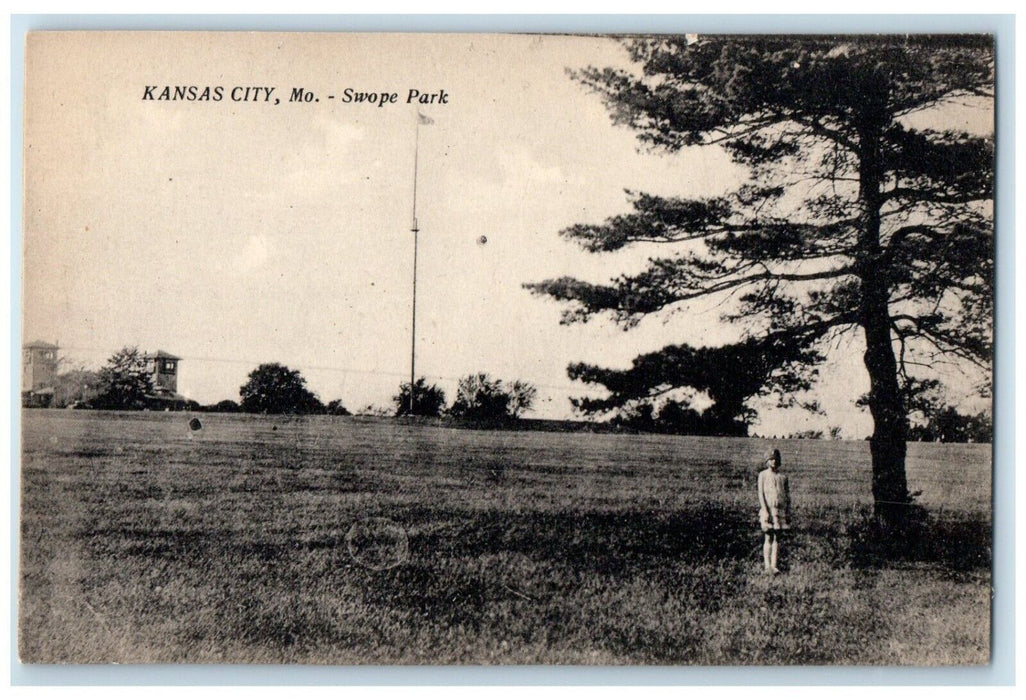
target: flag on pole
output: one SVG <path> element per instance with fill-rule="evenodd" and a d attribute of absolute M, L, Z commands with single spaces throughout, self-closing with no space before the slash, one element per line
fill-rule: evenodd
<path fill-rule="evenodd" d="M 419 112 L 418 113 L 418 117 L 419 123 L 425 125 L 429 125 L 434 124 L 434 120 L 426 116 Z"/>

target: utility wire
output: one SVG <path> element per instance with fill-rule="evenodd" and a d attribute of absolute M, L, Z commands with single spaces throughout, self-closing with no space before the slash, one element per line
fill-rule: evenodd
<path fill-rule="evenodd" d="M 406 372 L 324 365 L 314 365 L 298 362 L 295 366 L 308 371 L 327 371 L 344 373 L 405 378 Z M 256 366 L 267 360 L 260 360 L 203 356 L 179 356 L 183 361 L 234 364 Z M 592 387 L 584 385 L 559 385 L 531 382 L 535 387 L 556 390 L 593 392 L 605 390 L 598 387 Z M 72 350 L 82 352 L 88 352 L 107 353 L 112 351 L 105 349 L 80 346 L 62 346 L 60 350 Z M 462 377 L 428 374 L 423 374 L 426 378 L 436 380 L 459 381 Z"/>

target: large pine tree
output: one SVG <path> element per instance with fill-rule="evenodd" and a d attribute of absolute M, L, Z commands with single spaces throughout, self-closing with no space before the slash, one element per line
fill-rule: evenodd
<path fill-rule="evenodd" d="M 569 303 L 563 322 L 584 321 L 606 312 L 627 328 L 647 315 L 684 307 L 694 299 L 732 295 L 735 301 L 725 319 L 743 329 L 741 342 L 707 349 L 678 344 L 638 358 L 630 370 L 612 370 L 581 364 L 570 366 L 571 377 L 606 385 L 610 398 L 583 407 L 601 410 L 684 386 L 708 391 L 726 417 L 740 415 L 752 395 L 774 393 L 787 400 L 812 384 L 829 339 L 846 332 L 861 338 L 871 388 L 866 399 L 875 424 L 871 442 L 874 499 L 878 516 L 898 523 L 910 500 L 905 473 L 908 394 L 917 386 L 911 368 L 950 359 L 979 368 L 987 389 L 992 351 L 994 142 L 944 126 L 917 129 L 914 124 L 941 124 L 946 109 L 960 102 L 993 100 L 994 43 L 990 36 L 896 37 L 758 37 L 712 36 L 696 40 L 674 37 L 632 39 L 625 43 L 637 71 L 590 67 L 573 75 L 604 98 L 615 124 L 630 126 L 646 146 L 671 152 L 690 147 L 723 148 L 750 173 L 749 181 L 730 195 L 698 199 L 669 198 L 634 192 L 632 213 L 565 229 L 562 235 L 597 253 L 645 242 L 667 244 L 670 254 L 650 260 L 646 270 L 598 285 L 567 277 L 527 285 L 531 290 Z"/>

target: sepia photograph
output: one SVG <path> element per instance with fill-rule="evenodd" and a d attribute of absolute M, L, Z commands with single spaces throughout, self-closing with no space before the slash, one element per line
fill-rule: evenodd
<path fill-rule="evenodd" d="M 17 652 L 22 664 L 142 664 L 981 667 L 992 663 L 996 48 L 993 34 L 482 34 L 147 31 L 33 31 L 25 38 L 18 571 Z"/>

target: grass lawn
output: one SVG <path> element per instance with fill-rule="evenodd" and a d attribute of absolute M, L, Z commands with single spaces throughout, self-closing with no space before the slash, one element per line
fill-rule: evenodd
<path fill-rule="evenodd" d="M 927 514 L 921 527 L 900 542 L 881 542 L 870 535 L 870 474 L 868 442 L 778 441 L 795 506 L 784 575 L 763 576 L 754 480 L 768 440 L 631 435 L 458 430 L 375 419 L 324 417 L 298 418 L 201 414 L 202 430 L 189 431 L 186 414 L 27 410 L 23 412 L 19 638 L 21 661 L 42 663 L 597 664 L 984 664 L 990 659 L 991 446 L 910 444 L 908 478 Z"/>

